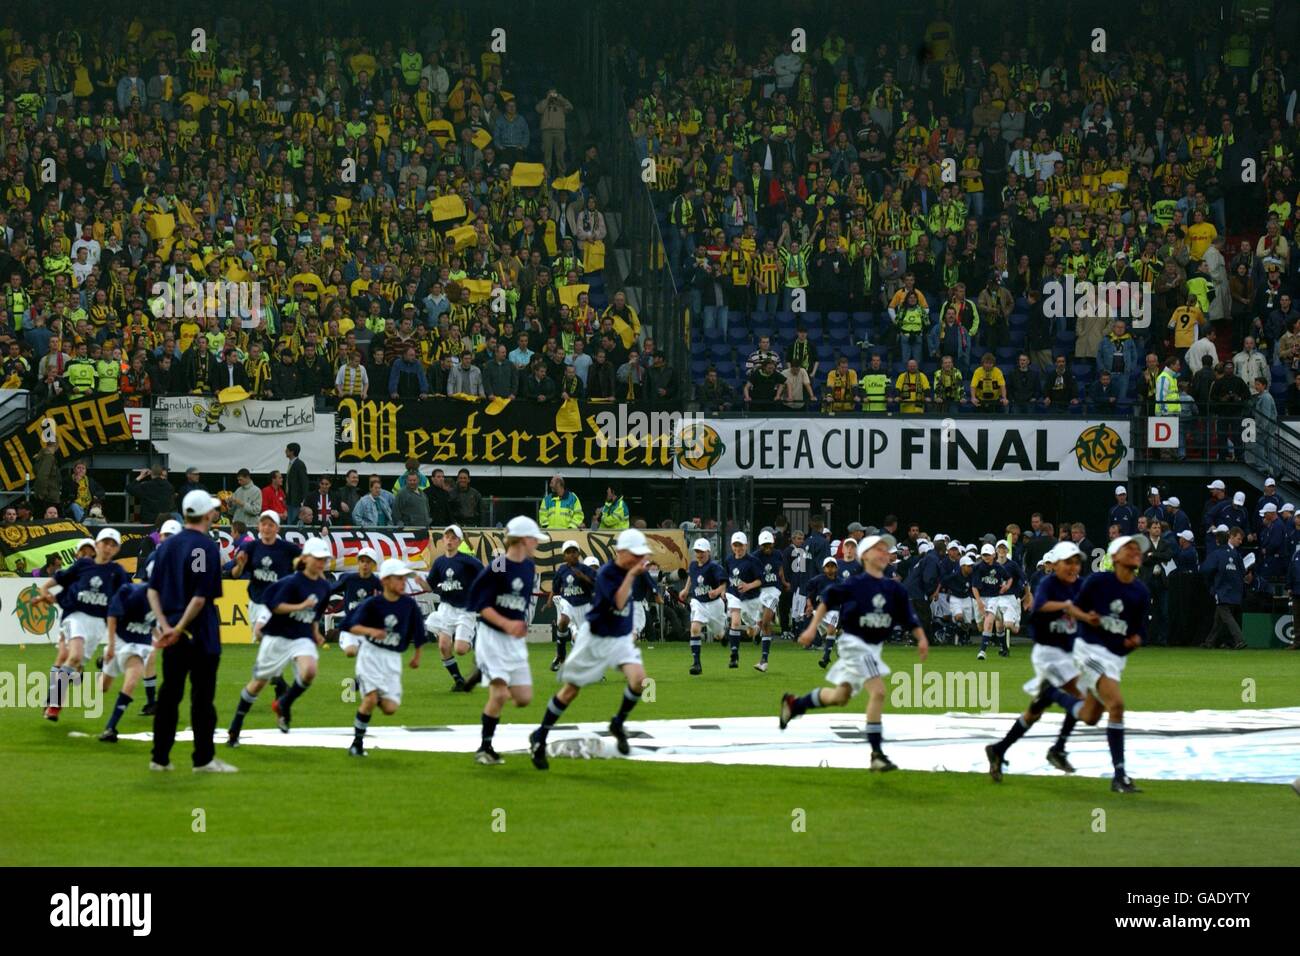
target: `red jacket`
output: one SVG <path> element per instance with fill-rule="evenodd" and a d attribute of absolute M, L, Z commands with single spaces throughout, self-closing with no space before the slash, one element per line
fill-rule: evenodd
<path fill-rule="evenodd" d="M 277 488 L 269 484 L 262 489 L 262 511 L 271 510 L 276 512 L 281 516 L 282 520 L 287 517 L 287 503 L 283 488 Z"/>

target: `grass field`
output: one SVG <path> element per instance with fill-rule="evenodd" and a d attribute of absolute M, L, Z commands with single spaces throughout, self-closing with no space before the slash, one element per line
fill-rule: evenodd
<path fill-rule="evenodd" d="M 698 865 L 864 864 L 1297 865 L 1296 795 L 1285 786 L 1143 781 L 1144 795 L 1121 798 L 1098 779 L 1011 776 L 998 788 L 980 774 L 899 772 L 880 776 L 852 770 L 677 764 L 614 760 L 554 761 L 549 775 L 536 772 L 523 754 L 511 754 L 504 767 L 479 767 L 467 756 L 383 750 L 362 761 L 329 750 L 250 746 L 218 753 L 241 768 L 233 775 L 191 775 L 188 743 L 177 744 L 172 774 L 148 773 L 147 743 L 128 741 L 109 746 L 93 739 L 104 722 L 69 710 L 56 725 L 41 719 L 39 710 L 10 706 L 0 709 L 0 865 L 504 865 Z M 1144 650 L 1131 657 L 1123 688 L 1131 711 L 1300 706 L 1300 653 Z M 780 691 L 802 692 L 824 680 L 813 653 L 778 644 L 766 676 L 749 668 L 757 653 L 747 646 L 741 671 L 727 671 L 722 647 L 706 647 L 704 676 L 688 677 L 689 654 L 682 644 L 647 648 L 646 669 L 657 680 L 655 702 L 641 704 L 629 724 L 657 718 L 774 715 Z M 406 670 L 403 708 L 392 719 L 376 715 L 375 726 L 477 723 L 484 695 L 453 695 L 434 651 L 418 671 Z M 294 708 L 295 726 L 348 727 L 355 708 L 340 697 L 353 665 L 334 646 L 323 653 L 318 681 Z M 1018 711 L 1026 701 L 1018 687 L 1031 673 L 1026 647 L 1007 661 L 976 662 L 970 649 L 936 648 L 926 669 L 999 671 L 1002 711 Z M 251 647 L 227 647 L 216 697 L 220 728 L 228 721 L 255 653 Z M 531 648 L 538 697 L 530 707 L 505 713 L 504 720 L 537 723 L 552 685 L 549 645 Z M 565 716 L 570 721 L 600 720 L 615 710 L 622 682 L 589 688 Z M 0 673 L 48 672 L 51 649 L 0 647 Z M 273 726 L 268 691 L 249 716 L 248 728 Z M 147 731 L 151 722 L 137 714 L 143 691 L 119 728 L 124 733 Z M 915 651 L 895 646 L 886 652 L 895 671 L 913 666 Z M 1094 809 L 1107 810 L 1106 833 L 1092 832 Z M 793 831 L 794 809 L 806 811 L 806 831 Z M 1241 702 L 1246 679 L 1254 681 L 1254 702 Z M 196 810 L 201 810 L 206 829 L 195 833 Z"/>

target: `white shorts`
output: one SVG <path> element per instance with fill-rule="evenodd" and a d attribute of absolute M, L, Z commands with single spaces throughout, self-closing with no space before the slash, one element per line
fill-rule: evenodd
<path fill-rule="evenodd" d="M 819 630 L 824 635 L 836 632 L 838 630 L 839 614 L 838 610 L 828 610 L 823 617 Z"/>
<path fill-rule="evenodd" d="M 1020 625 L 1022 606 L 1021 599 L 1009 594 L 988 600 L 985 605 L 995 614 L 1000 610 L 1003 615 L 1004 625 Z"/>
<path fill-rule="evenodd" d="M 608 670 L 617 669 L 627 664 L 642 664 L 641 653 L 632 635 L 613 638 L 603 638 L 592 635 L 588 624 L 584 624 L 580 629 L 572 651 L 559 670 L 559 678 L 561 682 L 583 687 L 599 682 Z"/>
<path fill-rule="evenodd" d="M 725 633 L 726 627 L 726 615 L 723 601 L 717 599 L 705 602 L 692 598 L 690 602 L 690 620 L 692 624 L 699 623 L 703 625 L 703 631 L 719 637 Z"/>
<path fill-rule="evenodd" d="M 301 638 L 295 639 L 265 635 L 260 643 L 257 656 L 254 663 L 252 675 L 254 680 L 268 680 L 280 675 L 286 666 L 296 658 L 304 656 L 318 659 L 318 650 L 315 641 L 309 638 Z"/>
<path fill-rule="evenodd" d="M 554 600 L 557 616 L 557 622 L 559 617 L 564 617 L 569 620 L 571 630 L 576 631 L 586 620 L 590 604 L 574 605 L 564 598 L 557 596 Z"/>
<path fill-rule="evenodd" d="M 1119 682 L 1126 663 L 1126 657 L 1115 655 L 1103 646 L 1079 639 L 1074 644 L 1074 661 L 1079 670 L 1079 687 L 1083 690 L 1095 693 L 1098 680 L 1103 676 Z"/>
<path fill-rule="evenodd" d="M 874 678 L 886 678 L 892 671 L 883 661 L 881 645 L 868 643 L 853 635 L 843 634 L 836 643 L 837 661 L 827 670 L 826 681 L 832 684 L 849 684 L 856 696 L 866 682 Z"/>
<path fill-rule="evenodd" d="M 364 638 L 359 637 L 348 631 L 340 631 L 338 641 L 340 648 L 345 650 L 352 647 L 358 646 L 364 642 Z"/>
<path fill-rule="evenodd" d="M 644 632 L 647 618 L 647 601 L 638 600 L 634 602 L 633 609 L 633 635 L 639 635 Z"/>
<path fill-rule="evenodd" d="M 796 590 L 792 595 L 790 615 L 792 621 L 798 621 L 804 618 L 808 612 L 808 604 L 806 596 L 800 591 Z"/>
<path fill-rule="evenodd" d="M 250 599 L 248 606 L 248 619 L 250 628 L 254 627 L 260 620 L 269 620 L 270 616 L 270 611 L 265 605 L 255 602 Z M 254 638 L 256 641 L 256 634 Z"/>
<path fill-rule="evenodd" d="M 771 610 L 775 612 L 779 610 L 779 604 L 782 592 L 780 588 L 774 587 L 765 587 L 760 590 L 759 601 L 763 609 Z"/>
<path fill-rule="evenodd" d="M 951 612 L 949 596 L 945 592 L 940 592 L 931 604 L 931 613 L 934 618 L 939 619 L 946 618 Z"/>
<path fill-rule="evenodd" d="M 1036 697 L 1043 682 L 1055 687 L 1063 688 L 1071 681 L 1079 677 L 1080 673 L 1073 652 L 1049 645 L 1034 643 L 1031 653 L 1031 661 L 1036 676 L 1024 685 L 1025 693 Z"/>
<path fill-rule="evenodd" d="M 94 658 L 96 649 L 107 637 L 106 619 L 94 617 L 83 612 L 73 612 L 66 615 L 64 622 L 65 632 L 69 640 L 81 638 L 84 642 L 83 659 L 90 660 Z"/>
<path fill-rule="evenodd" d="M 514 638 L 479 621 L 475 644 L 476 664 L 487 681 L 501 680 L 510 686 L 531 686 L 532 682 L 525 638 Z"/>
<path fill-rule="evenodd" d="M 147 666 L 149 660 L 154 651 L 152 643 L 125 643 L 119 640 L 115 646 L 113 659 L 105 661 L 103 673 L 110 677 L 119 677 L 125 673 L 125 664 L 132 657 L 139 657 L 142 666 Z"/>
<path fill-rule="evenodd" d="M 376 691 L 381 698 L 400 704 L 402 695 L 402 653 L 378 647 L 370 641 L 362 639 L 356 657 L 356 681 L 358 692 L 362 697 Z"/>
<path fill-rule="evenodd" d="M 761 602 L 759 597 L 744 600 L 728 592 L 726 596 L 726 608 L 729 616 L 732 611 L 739 610 L 741 614 L 741 628 L 753 628 L 758 626 L 761 608 Z"/>
<path fill-rule="evenodd" d="M 426 631 L 440 635 L 448 635 L 456 641 L 473 645 L 478 623 L 477 617 L 473 612 L 454 607 L 444 601 L 439 603 L 436 609 L 428 615 L 425 621 Z"/>
<path fill-rule="evenodd" d="M 973 597 L 958 597 L 947 595 L 948 612 L 954 621 L 971 622 L 975 621 L 977 611 Z"/>

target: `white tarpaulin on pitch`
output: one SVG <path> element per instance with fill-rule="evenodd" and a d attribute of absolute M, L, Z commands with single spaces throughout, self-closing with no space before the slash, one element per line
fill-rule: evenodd
<path fill-rule="evenodd" d="M 819 477 L 893 479 L 909 478 L 974 481 L 992 480 L 1113 481 L 1126 479 L 1131 442 L 1129 421 L 1064 417 L 1058 420 L 995 418 L 841 418 L 840 417 L 707 419 L 685 425 L 674 468 L 678 477 L 753 478 Z"/>

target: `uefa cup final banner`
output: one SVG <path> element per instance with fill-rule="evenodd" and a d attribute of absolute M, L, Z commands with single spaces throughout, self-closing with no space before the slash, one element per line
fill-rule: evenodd
<path fill-rule="evenodd" d="M 1066 481 L 1127 479 L 1130 450 L 1130 424 L 1127 420 L 974 418 L 903 417 L 873 419 L 811 418 L 708 419 L 689 426 L 697 430 L 675 460 L 675 474 L 686 477 L 787 479 L 797 477 L 960 480 L 966 481 L 1041 480 Z"/>

